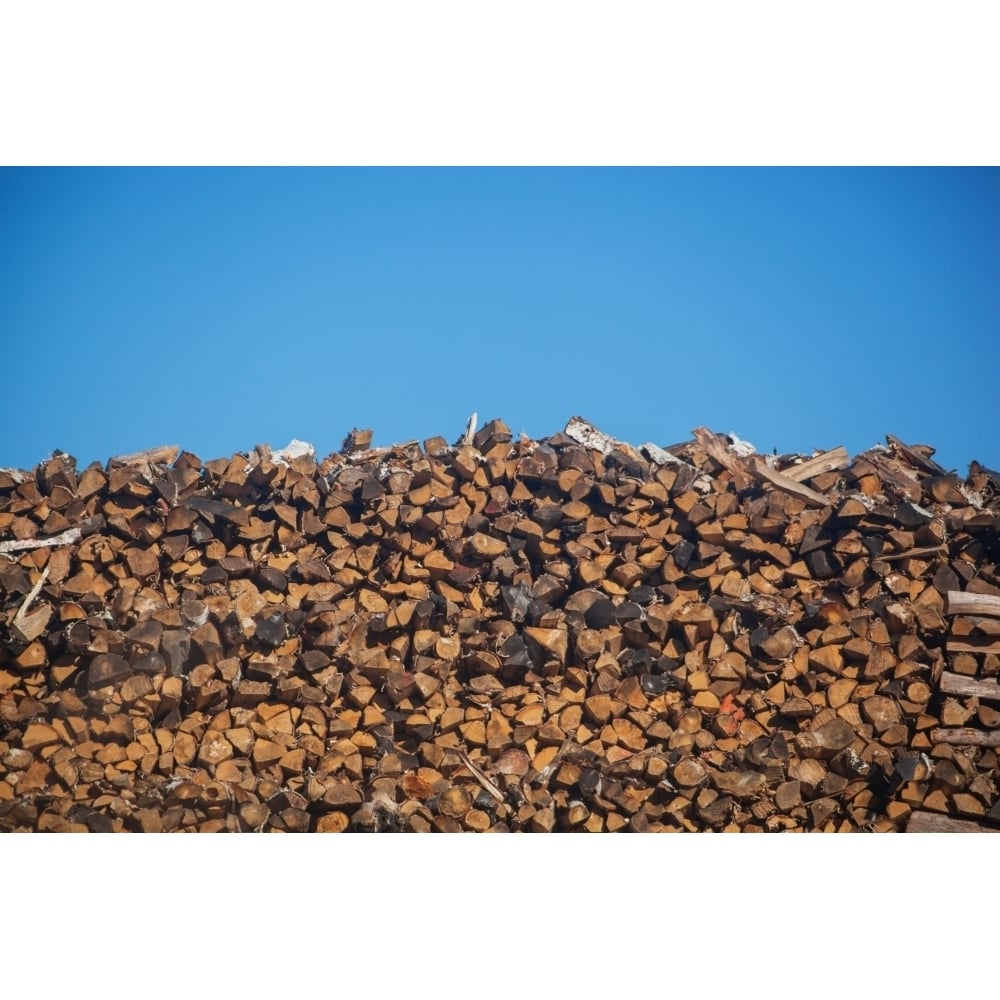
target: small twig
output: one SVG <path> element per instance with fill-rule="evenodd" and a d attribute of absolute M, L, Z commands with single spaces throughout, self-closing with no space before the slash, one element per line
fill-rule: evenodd
<path fill-rule="evenodd" d="M 73 527 L 57 535 L 46 539 L 34 539 L 12 540 L 0 542 L 0 554 L 5 554 L 17 551 L 23 551 L 74 543 L 80 540 L 82 534 L 80 527 Z"/>
<path fill-rule="evenodd" d="M 19 629 L 24 623 L 28 609 L 32 603 L 37 597 L 49 575 L 50 570 L 50 566 L 46 565 L 39 579 L 26 596 L 22 604 L 11 622 L 11 626 Z"/>
<path fill-rule="evenodd" d="M 911 558 L 920 558 L 938 553 L 947 551 L 947 544 L 940 545 L 914 548 L 903 552 L 894 553 L 889 555 L 882 555 L 878 557 L 881 561 L 888 562 L 893 562 L 900 561 Z"/>
<path fill-rule="evenodd" d="M 465 767 L 469 770 L 484 789 L 495 799 L 501 804 L 505 802 L 505 797 L 497 785 L 494 783 L 472 762 L 467 753 L 457 748 L 448 748 L 448 752 L 456 754 L 462 762 Z"/>

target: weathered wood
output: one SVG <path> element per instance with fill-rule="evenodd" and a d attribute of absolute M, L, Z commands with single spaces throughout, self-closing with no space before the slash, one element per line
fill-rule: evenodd
<path fill-rule="evenodd" d="M 990 700 L 1000 700 L 1000 684 L 995 680 L 978 680 L 946 671 L 941 673 L 940 684 L 941 691 L 947 694 L 984 698 Z"/>
<path fill-rule="evenodd" d="M 593 449 L 604 455 L 608 455 L 618 447 L 618 442 L 613 438 L 598 429 L 591 424 L 579 417 L 574 416 L 567 423 L 563 433 L 586 448 Z"/>
<path fill-rule="evenodd" d="M 945 473 L 944 469 L 936 463 L 930 460 L 929 456 L 934 453 L 934 449 L 923 445 L 909 446 L 893 435 L 886 433 L 885 438 L 887 443 L 911 465 L 920 471 L 933 475 L 939 475 Z"/>
<path fill-rule="evenodd" d="M 346 454 L 365 451 L 370 449 L 373 433 L 372 429 L 363 429 L 353 428 L 345 438 L 341 446 L 341 451 Z"/>
<path fill-rule="evenodd" d="M 838 447 L 792 465 L 787 466 L 780 470 L 780 474 L 786 478 L 799 483 L 825 472 L 843 469 L 849 464 L 850 459 L 847 451 L 842 445 Z"/>
<path fill-rule="evenodd" d="M 180 452 L 180 447 L 176 445 L 166 445 L 155 447 L 138 452 L 113 456 L 108 463 L 109 467 L 122 466 L 131 466 L 142 467 L 157 464 L 170 465 L 175 461 Z"/>
<path fill-rule="evenodd" d="M 746 488 L 750 481 L 747 468 L 743 461 L 732 451 L 723 437 L 714 433 L 703 427 L 697 427 L 692 432 L 695 438 L 708 454 L 732 475 L 735 484 L 738 490 L 742 490 Z"/>
<path fill-rule="evenodd" d="M 800 499 L 813 506 L 822 508 L 830 505 L 831 501 L 824 495 L 801 484 L 795 480 L 769 467 L 763 459 L 752 455 L 748 461 L 750 468 L 757 477 L 764 479 L 782 491 Z"/>
<path fill-rule="evenodd" d="M 653 462 L 658 465 L 664 466 L 683 465 L 687 464 L 667 450 L 662 448 L 651 442 L 646 442 L 638 448 L 643 453 Z"/>
<path fill-rule="evenodd" d="M 473 412 L 468 419 L 465 430 L 460 440 L 460 444 L 464 446 L 471 446 L 475 435 L 478 419 L 477 413 Z"/>
<path fill-rule="evenodd" d="M 961 746 L 1000 747 L 1000 730 L 988 731 L 983 731 L 967 727 L 959 727 L 957 728 L 942 728 L 932 729 L 930 733 L 930 741 L 936 744 L 940 743 Z"/>
<path fill-rule="evenodd" d="M 1000 617 L 1000 596 L 961 591 L 948 591 L 946 595 L 946 610 L 949 615 L 974 615 L 992 617 Z"/>
<path fill-rule="evenodd" d="M 974 653 L 1000 653 L 1000 638 L 988 635 L 969 635 L 959 639 L 949 638 L 946 642 L 946 647 L 949 652 L 959 653 L 963 652 Z"/>
<path fill-rule="evenodd" d="M 28 551 L 43 548 L 73 544 L 79 541 L 82 536 L 81 528 L 73 527 L 62 532 L 57 535 L 42 539 L 36 538 L 9 540 L 0 542 L 0 554 L 8 554 L 13 552 Z"/>
<path fill-rule="evenodd" d="M 921 811 L 914 811 L 907 822 L 906 832 L 911 833 L 995 833 L 1000 831 L 982 824 L 969 821 L 956 819 L 937 813 Z"/>
<path fill-rule="evenodd" d="M 50 605 L 46 605 L 29 614 L 28 610 L 37 597 L 49 576 L 51 565 L 46 565 L 39 579 L 28 593 L 10 623 L 11 632 L 17 640 L 27 643 L 31 643 L 43 633 L 52 614 L 52 609 Z"/>

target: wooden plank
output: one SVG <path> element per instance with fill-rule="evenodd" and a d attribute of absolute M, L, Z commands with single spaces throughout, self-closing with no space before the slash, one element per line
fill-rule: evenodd
<path fill-rule="evenodd" d="M 136 466 L 143 467 L 153 464 L 163 464 L 168 465 L 174 462 L 180 452 L 180 447 L 176 445 L 165 445 L 148 449 L 143 451 L 115 456 L 109 460 L 109 466 Z"/>
<path fill-rule="evenodd" d="M 906 833 L 993 833 L 1000 832 L 994 829 L 975 822 L 954 819 L 942 814 L 923 811 L 916 811 L 911 814 L 906 829 Z"/>
<path fill-rule="evenodd" d="M 591 424 L 579 417 L 574 416 L 568 422 L 564 430 L 566 435 L 585 447 L 594 449 L 606 455 L 615 450 L 618 446 L 617 440 L 601 431 Z"/>
<path fill-rule="evenodd" d="M 885 434 L 886 441 L 891 446 L 912 465 L 931 475 L 942 475 L 947 471 L 931 459 L 929 455 L 934 453 L 934 449 L 927 446 L 919 445 L 911 446 L 906 444 L 898 438 L 891 434 Z M 928 452 L 925 456 L 924 451 Z"/>
<path fill-rule="evenodd" d="M 465 430 L 460 440 L 460 445 L 471 446 L 473 442 L 476 431 L 478 420 L 478 416 L 477 412 L 473 412 L 468 419 Z"/>
<path fill-rule="evenodd" d="M 644 454 L 653 462 L 658 465 L 664 466 L 671 465 L 687 465 L 684 461 L 674 455 L 669 451 L 658 446 L 651 442 L 646 442 L 639 447 L 639 451 Z"/>
<path fill-rule="evenodd" d="M 975 615 L 991 617 L 1000 617 L 1000 597 L 990 595 L 959 591 L 948 591 L 946 597 L 946 613 L 953 615 Z"/>
<path fill-rule="evenodd" d="M 827 497 L 770 468 L 763 459 L 752 455 L 749 460 L 752 469 L 757 476 L 766 480 L 776 487 L 814 506 L 822 508 L 831 505 L 832 501 Z"/>
<path fill-rule="evenodd" d="M 978 697 L 989 700 L 1000 700 L 1000 683 L 994 680 L 979 680 L 950 672 L 943 672 L 940 681 L 940 689 L 947 694 Z"/>
<path fill-rule="evenodd" d="M 795 465 L 782 469 L 780 474 L 796 482 L 802 482 L 822 473 L 841 469 L 848 465 L 850 460 L 846 448 L 842 446 L 838 447 Z"/>
<path fill-rule="evenodd" d="M 930 735 L 931 742 L 936 744 L 943 743 L 951 745 L 966 746 L 1000 747 L 1000 730 L 984 731 L 966 727 L 947 729 L 932 729 Z"/>

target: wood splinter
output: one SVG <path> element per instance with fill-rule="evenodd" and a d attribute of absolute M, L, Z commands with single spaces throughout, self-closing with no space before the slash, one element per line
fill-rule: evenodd
<path fill-rule="evenodd" d="M 472 762 L 467 753 L 460 749 L 456 748 L 450 748 L 449 752 L 454 753 L 460 759 L 463 764 L 472 774 L 483 788 L 497 801 L 501 803 L 505 801 L 504 796 L 496 784 L 495 784 Z"/>
<path fill-rule="evenodd" d="M 38 596 L 48 577 L 51 567 L 46 565 L 39 579 L 26 596 L 20 607 L 11 622 L 11 630 L 19 640 L 26 642 L 32 642 L 43 631 L 51 615 L 51 608 L 47 606 L 40 608 L 32 615 L 28 615 L 28 609 Z"/>
<path fill-rule="evenodd" d="M 82 536 L 80 527 L 73 527 L 59 534 L 46 539 L 33 539 L 11 540 L 0 542 L 0 555 L 20 551 L 26 551 L 48 547 L 54 547 L 66 544 L 72 544 L 79 541 Z"/>

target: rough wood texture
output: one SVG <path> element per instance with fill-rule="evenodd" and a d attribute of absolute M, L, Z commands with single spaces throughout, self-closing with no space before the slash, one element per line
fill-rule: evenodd
<path fill-rule="evenodd" d="M 1000 684 L 995 680 L 984 680 L 980 681 L 954 673 L 943 672 L 940 681 L 940 688 L 944 693 L 965 696 L 972 696 L 990 700 L 1000 700 Z"/>
<path fill-rule="evenodd" d="M 961 746 L 1000 747 L 1000 730 L 989 732 L 982 731 L 969 727 L 962 727 L 951 729 L 931 729 L 930 737 L 932 742 Z"/>
<path fill-rule="evenodd" d="M 912 813 L 906 827 L 906 832 L 919 833 L 977 833 L 996 832 L 991 828 L 978 823 L 962 820 L 957 820 L 940 814 L 918 811 Z"/>
<path fill-rule="evenodd" d="M 0 830 L 125 831 L 488 831 L 907 830 L 1000 826 L 998 802 L 1000 631 L 997 626 L 1000 481 L 975 463 L 965 483 L 935 466 L 927 449 L 896 440 L 850 460 L 842 447 L 812 456 L 761 457 L 734 436 L 697 428 L 685 444 L 632 447 L 578 418 L 546 440 L 516 439 L 504 422 L 471 417 L 451 447 L 444 436 L 372 449 L 369 429 L 349 432 L 340 451 L 320 460 L 304 441 L 206 461 L 170 446 L 83 468 L 60 453 L 30 471 L 0 470 Z"/>
<path fill-rule="evenodd" d="M 996 617 L 1000 617 L 1000 595 L 995 595 L 980 593 L 971 593 L 959 591 L 948 591 L 947 596 L 947 609 L 949 614 L 964 615 L 978 615 Z"/>
<path fill-rule="evenodd" d="M 781 473 L 785 478 L 801 483 L 823 473 L 845 468 L 849 464 L 850 460 L 847 450 L 841 445 L 834 449 L 784 468 Z"/>
<path fill-rule="evenodd" d="M 829 504 L 829 498 L 803 485 L 797 480 L 784 475 L 772 468 L 761 458 L 753 456 L 751 467 L 758 477 L 765 479 L 787 493 L 804 500 L 808 504 L 822 508 Z"/>

